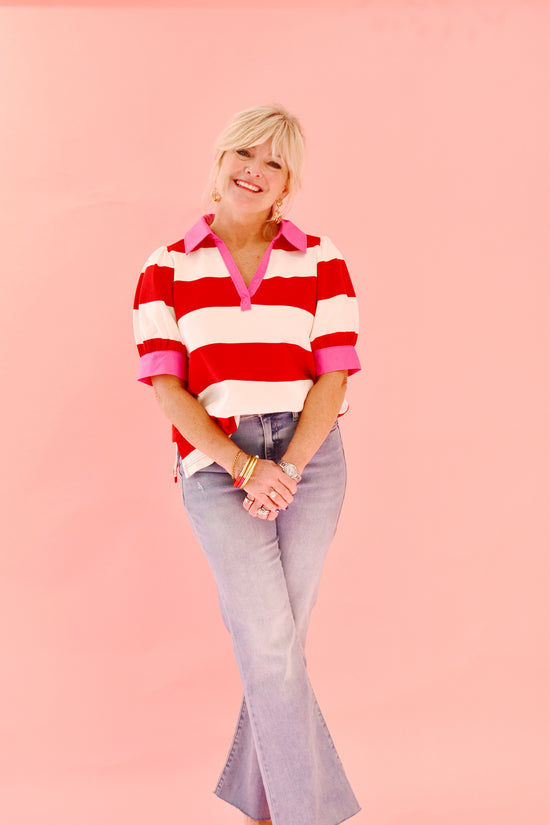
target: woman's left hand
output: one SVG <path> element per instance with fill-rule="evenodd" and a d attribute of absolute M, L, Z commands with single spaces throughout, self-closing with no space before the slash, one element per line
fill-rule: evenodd
<path fill-rule="evenodd" d="M 268 510 L 264 507 L 260 507 L 255 511 L 251 509 L 255 501 L 255 499 L 247 494 L 243 502 L 243 507 L 251 516 L 264 518 L 263 520 L 272 521 L 276 519 L 279 511 L 277 510 Z"/>
<path fill-rule="evenodd" d="M 255 469 L 250 479 L 245 486 L 247 495 L 243 502 L 243 506 L 251 516 L 271 520 L 276 519 L 279 509 L 286 509 L 292 501 L 297 487 L 297 482 L 286 474 L 279 465 L 270 460 L 259 459 Z"/>

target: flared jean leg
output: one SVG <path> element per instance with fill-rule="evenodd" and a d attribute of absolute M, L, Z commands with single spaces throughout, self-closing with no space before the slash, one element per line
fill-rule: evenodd
<path fill-rule="evenodd" d="M 307 468 L 292 505 L 273 522 L 252 519 L 242 507 L 243 494 L 232 487 L 230 477 L 215 465 L 184 481 L 184 499 L 189 517 L 215 576 L 223 619 L 231 635 L 245 696 L 232 746 L 215 793 L 257 820 L 271 817 L 275 825 L 336 825 L 360 810 L 317 702 L 307 674 L 304 647 L 310 613 L 317 596 L 323 561 L 337 523 L 345 482 L 345 468 L 339 432 L 336 427 Z M 271 451 L 284 450 L 292 432 L 285 432 L 283 414 L 276 414 L 266 441 L 266 457 L 278 457 Z M 243 433 L 239 427 L 234 441 L 249 452 L 257 452 L 258 444 L 249 440 L 252 424 Z M 332 472 L 332 485 L 318 482 Z"/>

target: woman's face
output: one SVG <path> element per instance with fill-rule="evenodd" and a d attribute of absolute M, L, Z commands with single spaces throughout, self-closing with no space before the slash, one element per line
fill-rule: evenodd
<path fill-rule="evenodd" d="M 288 170 L 282 158 L 273 154 L 270 141 L 250 147 L 240 148 L 224 152 L 216 183 L 216 187 L 222 196 L 222 203 L 236 213 L 249 213 L 269 212 L 274 202 L 279 198 L 284 198 L 287 193 Z"/>

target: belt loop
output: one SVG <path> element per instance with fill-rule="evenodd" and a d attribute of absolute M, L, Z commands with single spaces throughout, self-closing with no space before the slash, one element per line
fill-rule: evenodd
<path fill-rule="evenodd" d="M 293 411 L 292 413 L 293 421 L 297 421 L 299 419 L 300 415 L 300 411 Z"/>

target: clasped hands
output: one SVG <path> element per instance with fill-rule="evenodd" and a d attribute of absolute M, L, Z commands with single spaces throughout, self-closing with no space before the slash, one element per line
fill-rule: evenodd
<path fill-rule="evenodd" d="M 286 509 L 292 501 L 297 488 L 297 481 L 287 475 L 279 465 L 270 460 L 259 459 L 252 476 L 244 488 L 247 494 L 243 502 L 243 506 L 251 516 L 261 518 L 265 520 L 273 520 L 277 517 L 279 510 Z"/>

